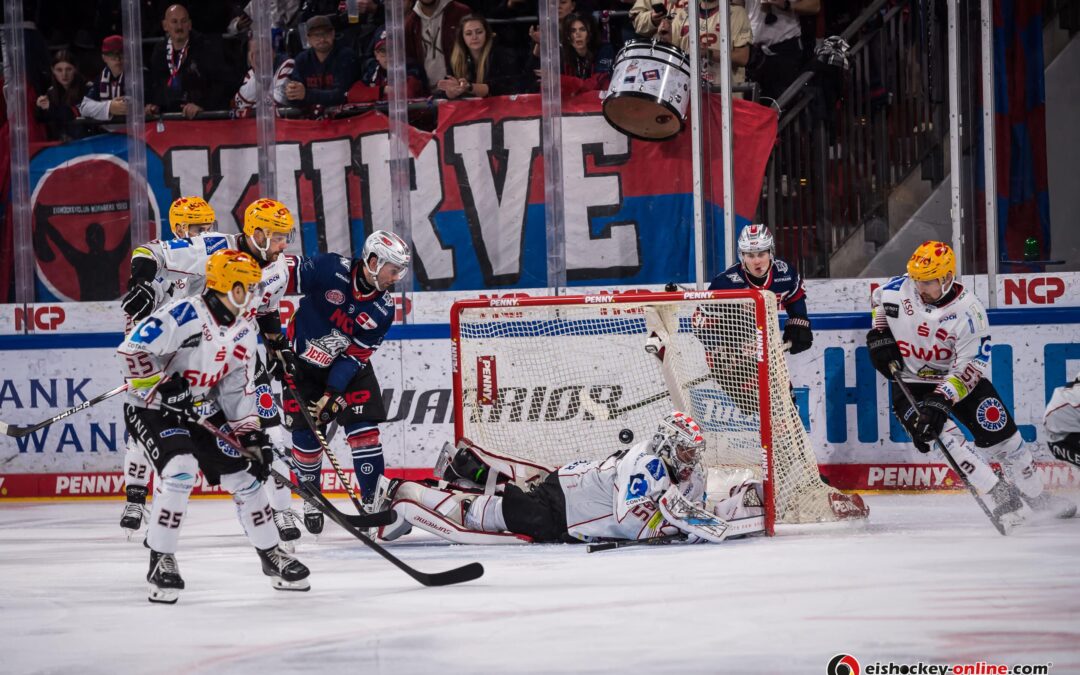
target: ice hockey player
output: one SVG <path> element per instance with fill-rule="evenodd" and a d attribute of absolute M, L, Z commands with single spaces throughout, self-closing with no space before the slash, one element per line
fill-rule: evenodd
<path fill-rule="evenodd" d="M 893 380 L 892 368 L 897 367 L 919 405 L 914 410 L 897 387 L 893 387 L 892 404 L 894 413 L 913 438 L 916 448 L 925 454 L 940 437 L 960 466 L 971 466 L 967 477 L 975 489 L 993 500 L 995 514 L 1006 525 L 1022 523 L 1030 509 L 1063 517 L 1075 515 L 1076 507 L 1067 500 L 1045 491 L 1028 445 L 1022 439 L 1010 412 L 986 375 L 992 351 L 986 313 L 978 299 L 955 279 L 956 266 L 954 252 L 945 242 L 926 241 L 917 248 L 907 264 L 907 274 L 894 278 L 873 292 L 873 325 L 866 338 L 872 365 L 889 380 Z M 1003 465 L 1005 477 L 996 475 L 984 457 L 970 447 L 951 419 L 951 415 L 973 435 L 976 447 Z"/>
<path fill-rule="evenodd" d="M 157 299 L 161 297 L 158 287 L 169 280 L 178 280 L 171 297 L 187 297 L 201 293 L 208 258 L 216 251 L 228 248 L 248 253 L 258 262 L 262 270 L 258 299 L 252 303 L 263 340 L 257 357 L 256 370 L 257 407 L 263 427 L 277 446 L 283 449 L 287 447 L 281 435 L 280 416 L 272 391 L 272 378 L 281 376 L 281 359 L 270 357 L 266 350 L 279 351 L 288 345 L 282 333 L 279 306 L 287 287 L 290 260 L 283 252 L 291 241 L 294 229 L 294 217 L 285 205 L 273 199 L 258 199 L 245 209 L 242 234 L 209 234 L 191 239 L 176 239 L 157 248 L 158 254 L 141 262 L 141 280 L 149 273 L 154 279 L 151 285 Z M 290 550 L 301 535 L 291 504 L 291 493 L 287 487 L 275 480 L 267 482 L 276 527 L 286 549 Z M 132 304 L 128 313 L 140 319 L 159 305 Z M 287 476 L 290 470 L 283 461 L 275 458 L 275 470 Z M 136 457 L 129 468 L 134 472 L 149 473 L 146 469 L 135 465 Z M 141 298 L 150 297 L 149 292 L 143 291 Z M 129 520 L 126 524 L 134 524 L 136 530 L 139 523 Z M 142 485 L 143 496 L 145 492 L 147 476 Z M 139 291 L 137 286 L 128 296 Z"/>
<path fill-rule="evenodd" d="M 436 476 L 448 480 L 455 487 L 439 488 L 416 482 L 381 479 L 378 502 L 382 508 L 392 507 L 398 517 L 394 524 L 380 529 L 380 537 L 392 541 L 416 527 L 457 543 L 585 542 L 643 539 L 684 532 L 691 542 L 721 542 L 727 538 L 757 533 L 765 529 L 760 484 L 747 481 L 738 487 L 710 513 L 704 509 L 705 475 L 700 465 L 706 444 L 697 423 L 678 410 L 664 417 L 652 437 L 599 461 L 577 461 L 556 469 L 487 451 L 462 438 L 455 451 L 448 443 L 436 466 Z M 485 494 L 488 482 L 498 486 L 495 494 Z"/>
<path fill-rule="evenodd" d="M 124 410 L 126 429 L 147 451 L 159 476 L 145 542 L 150 551 L 149 601 L 175 604 L 184 585 L 175 556 L 191 493 L 199 470 L 210 484 L 220 485 L 233 496 L 242 528 L 257 551 L 264 573 L 271 578 L 274 589 L 308 590 L 308 568 L 281 550 L 268 498 L 262 486 L 268 474 L 272 453 L 269 439 L 261 429 L 254 394 L 254 369 L 257 346 L 256 327 L 250 317 L 249 304 L 256 300 L 262 273 L 256 261 L 248 254 L 228 249 L 216 252 L 207 263 L 204 292 L 199 296 L 175 300 L 152 312 L 127 337 L 118 350 L 129 391 Z M 197 420 L 205 419 L 230 431 L 245 449 L 243 453 L 219 442 Z"/>
<path fill-rule="evenodd" d="M 380 387 L 370 359 L 381 344 L 395 316 L 395 303 L 389 289 L 406 276 L 411 260 L 410 248 L 398 235 L 377 229 L 366 240 L 360 257 L 354 260 L 332 252 L 304 259 L 294 271 L 295 292 L 302 296 L 289 328 L 292 350 L 297 356 L 294 376 L 301 402 L 287 389 L 282 396 L 286 427 L 292 432 L 293 458 L 298 479 L 319 490 L 322 461 L 321 444 L 298 407 L 305 405 L 321 432 L 331 420 L 336 420 L 345 433 L 364 506 L 371 509 L 377 482 L 385 467 L 378 425 L 386 418 Z M 322 532 L 324 515 L 305 503 L 304 525 L 313 535 Z"/>
<path fill-rule="evenodd" d="M 744 227 L 740 233 L 737 242 L 740 263 L 731 266 L 712 280 L 708 290 L 739 290 L 752 289 L 769 290 L 776 294 L 779 305 L 787 314 L 782 340 L 790 344 L 789 353 L 793 355 L 809 349 L 814 341 L 805 301 L 806 293 L 800 276 L 794 266 L 783 260 L 775 257 L 775 244 L 773 236 L 764 224 L 752 224 Z"/>
<path fill-rule="evenodd" d="M 163 268 L 164 249 L 176 242 L 186 245 L 189 239 L 217 229 L 216 213 L 201 196 L 179 197 L 171 204 L 168 216 L 173 240 L 156 239 L 136 247 L 132 253 L 129 289 L 122 302 L 125 315 L 125 334 L 152 310 L 172 299 L 187 296 L 186 275 L 169 272 Z M 125 454 L 123 475 L 126 500 L 120 523 L 121 527 L 128 532 L 130 537 L 141 527 L 151 471 L 150 463 L 133 437 L 129 437 Z"/>
<path fill-rule="evenodd" d="M 1080 371 L 1072 381 L 1055 389 L 1045 410 L 1044 421 L 1050 450 L 1057 459 L 1080 466 Z"/>

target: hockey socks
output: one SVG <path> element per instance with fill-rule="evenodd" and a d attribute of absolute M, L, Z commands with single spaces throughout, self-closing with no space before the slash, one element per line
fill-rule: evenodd
<path fill-rule="evenodd" d="M 350 448 L 355 475 L 365 507 L 370 511 L 370 506 L 374 497 L 379 477 L 383 475 L 385 466 L 382 446 L 377 428 L 366 428 L 354 430 L 347 430 L 347 441 Z"/>

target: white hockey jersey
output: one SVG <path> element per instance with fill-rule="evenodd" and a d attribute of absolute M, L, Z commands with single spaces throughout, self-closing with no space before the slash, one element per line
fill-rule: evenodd
<path fill-rule="evenodd" d="M 874 291 L 872 298 L 874 328 L 890 328 L 903 357 L 906 370 L 923 376 L 942 380 L 936 389 L 954 404 L 964 398 L 986 374 L 990 363 L 991 343 L 986 313 L 981 304 L 971 291 L 957 283 L 958 292 L 951 301 L 941 306 L 926 305 L 921 299 L 913 282 L 906 274 L 892 279 Z"/>
<path fill-rule="evenodd" d="M 204 275 L 198 276 L 167 268 L 166 263 L 166 251 L 175 248 L 185 248 L 190 246 L 190 239 L 177 239 L 167 240 L 155 239 L 140 245 L 133 250 L 131 259 L 146 258 L 153 261 L 157 271 L 151 284 L 155 297 L 153 309 L 157 309 L 172 300 L 189 297 L 202 291 Z M 125 315 L 125 325 L 124 332 L 128 333 L 135 325 L 130 316 Z"/>
<path fill-rule="evenodd" d="M 254 358 L 257 348 L 256 327 L 252 320 L 239 317 L 229 326 L 220 325 L 211 314 L 201 296 L 173 301 L 154 311 L 131 332 L 117 350 L 125 379 L 130 385 L 127 402 L 138 407 L 158 409 L 157 390 L 159 384 L 173 375 L 179 375 L 188 380 L 194 400 L 206 404 L 200 407 L 200 414 L 207 416 L 221 409 L 235 432 L 258 428 L 254 379 Z"/>
<path fill-rule="evenodd" d="M 163 262 L 160 268 L 166 273 L 186 280 L 187 296 L 200 294 L 205 286 L 205 270 L 208 259 L 215 252 L 227 249 L 238 249 L 240 234 L 207 233 L 187 240 L 176 240 L 177 243 L 169 242 L 162 248 Z M 281 298 L 285 295 L 289 278 L 289 266 L 297 259 L 280 254 L 276 260 L 262 268 L 262 278 L 257 290 L 258 298 L 248 306 L 255 308 L 255 314 L 261 316 L 278 310 Z"/>
<path fill-rule="evenodd" d="M 565 496 L 568 533 L 576 539 L 587 542 L 599 539 L 638 539 L 679 532 L 674 528 L 667 526 L 657 507 L 657 501 L 673 483 L 663 459 L 651 453 L 650 441 L 643 441 L 626 450 L 599 461 L 577 461 L 558 469 L 560 485 Z M 698 470 L 685 484 L 682 494 L 692 502 L 704 505 L 705 475 Z"/>
<path fill-rule="evenodd" d="M 1054 390 L 1050 400 L 1047 404 L 1044 416 L 1044 423 L 1047 433 L 1047 439 L 1052 442 L 1059 442 L 1072 433 L 1080 433 L 1080 372 L 1077 372 L 1076 377 L 1070 382 Z"/>

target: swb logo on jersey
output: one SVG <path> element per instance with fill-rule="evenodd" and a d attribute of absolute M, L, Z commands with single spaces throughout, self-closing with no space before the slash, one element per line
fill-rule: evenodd
<path fill-rule="evenodd" d="M 263 383 L 256 387 L 256 400 L 257 412 L 260 418 L 267 419 L 275 419 L 278 415 L 277 407 L 270 384 Z"/>
<path fill-rule="evenodd" d="M 989 431 L 998 431 L 1005 427 L 1009 418 L 1006 410 L 999 400 L 995 398 L 986 398 L 979 406 L 976 412 L 978 422 L 980 426 Z"/>

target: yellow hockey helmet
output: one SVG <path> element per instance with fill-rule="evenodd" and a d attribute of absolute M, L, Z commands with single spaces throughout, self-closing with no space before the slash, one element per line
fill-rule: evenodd
<path fill-rule="evenodd" d="M 294 226 L 294 218 L 289 209 L 281 202 L 271 199 L 258 199 L 245 209 L 243 231 L 246 237 L 251 237 L 257 229 L 262 229 L 268 236 L 275 233 L 286 234 L 291 234 Z"/>
<path fill-rule="evenodd" d="M 202 231 L 208 231 L 216 229 L 216 215 L 213 209 L 205 199 L 197 196 L 187 196 L 179 198 L 172 203 L 169 210 L 169 221 L 172 232 L 177 238 L 188 238 L 190 225 L 209 225 Z"/>
<path fill-rule="evenodd" d="M 214 253 L 207 262 L 206 269 L 206 288 L 226 294 L 230 293 L 237 282 L 244 287 L 249 297 L 254 286 L 261 280 L 262 274 L 261 268 L 253 257 L 246 253 L 231 249 L 226 249 Z"/>
<path fill-rule="evenodd" d="M 944 278 L 950 273 L 955 277 L 956 267 L 956 261 L 954 252 L 948 244 L 938 241 L 925 241 L 917 248 L 907 263 L 907 272 L 914 281 L 930 281 Z"/>

